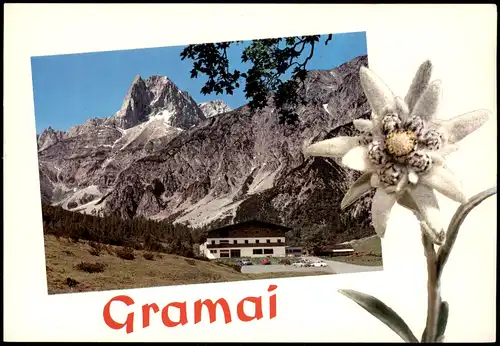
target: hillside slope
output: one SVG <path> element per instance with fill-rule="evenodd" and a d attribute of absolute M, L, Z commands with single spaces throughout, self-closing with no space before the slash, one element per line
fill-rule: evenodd
<path fill-rule="evenodd" d="M 288 272 L 253 274 L 243 274 L 232 268 L 212 262 L 190 259 L 179 256 L 158 253 L 154 253 L 154 260 L 145 260 L 143 251 L 134 251 L 136 257 L 132 260 L 125 260 L 116 256 L 116 252 L 120 247 L 107 245 L 105 250 L 98 256 L 91 255 L 88 251 L 92 249 L 88 242 L 80 240 L 77 244 L 64 238 L 57 239 L 51 235 L 45 235 L 45 246 L 48 292 L 50 294 L 141 288 L 160 286 L 207 283 L 276 278 L 332 274 L 324 272 Z M 101 263 L 105 265 L 103 273 L 88 273 L 74 268 L 83 261 L 89 263 Z M 76 286 L 72 287 L 68 286 L 68 278 L 77 282 Z"/>

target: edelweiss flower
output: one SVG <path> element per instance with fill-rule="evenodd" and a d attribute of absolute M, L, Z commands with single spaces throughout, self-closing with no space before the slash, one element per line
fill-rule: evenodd
<path fill-rule="evenodd" d="M 388 219 L 393 206 L 396 202 L 416 212 L 425 230 L 431 235 L 434 242 L 440 244 L 444 238 L 444 232 L 440 224 L 439 207 L 434 190 L 460 203 L 464 203 L 467 199 L 457 178 L 446 168 L 444 157 L 457 149 L 456 143 L 483 125 L 488 118 L 488 110 L 476 110 L 445 121 L 440 121 L 435 118 L 441 97 L 441 81 L 429 83 L 432 67 L 430 61 L 426 61 L 419 68 L 404 100 L 395 96 L 392 92 L 373 71 L 365 67 L 360 68 L 360 81 L 372 110 L 372 120 L 357 119 L 352 123 L 362 134 L 352 137 L 342 136 L 318 142 L 307 147 L 303 152 L 307 156 L 342 157 L 342 165 L 365 173 L 353 184 L 342 200 L 341 208 L 345 209 L 372 188 L 377 188 L 372 203 L 372 219 L 375 230 L 380 237 L 384 236 Z"/>

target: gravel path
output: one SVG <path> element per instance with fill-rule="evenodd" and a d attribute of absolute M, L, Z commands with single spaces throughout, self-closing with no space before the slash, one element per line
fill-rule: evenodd
<path fill-rule="evenodd" d="M 294 272 L 313 272 L 322 271 L 340 274 L 383 270 L 383 266 L 363 266 L 328 260 L 322 260 L 323 261 L 328 264 L 328 267 L 295 267 L 292 265 L 255 265 L 243 266 L 241 270 L 244 273 L 258 273 L 281 272 L 291 271 Z M 321 259 L 314 257 L 302 257 L 305 259 L 313 261 L 321 260 Z"/>
<path fill-rule="evenodd" d="M 282 272 L 316 272 L 321 271 L 333 273 L 334 271 L 329 267 L 305 267 L 303 268 L 299 267 L 295 267 L 291 265 L 251 265 L 247 266 L 243 266 L 241 270 L 242 273 L 259 273 Z"/>
<path fill-rule="evenodd" d="M 340 274 L 347 273 L 365 272 L 372 271 L 379 271 L 383 270 L 383 266 L 363 266 L 340 262 L 328 260 L 321 260 L 323 261 L 328 264 L 331 269 L 336 273 Z M 309 260 L 316 261 L 321 259 L 314 257 L 303 257 Z"/>

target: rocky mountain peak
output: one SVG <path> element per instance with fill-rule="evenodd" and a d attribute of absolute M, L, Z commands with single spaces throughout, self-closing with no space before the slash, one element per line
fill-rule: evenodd
<path fill-rule="evenodd" d="M 183 130 L 188 129 L 206 119 L 203 113 L 195 102 L 188 93 L 181 90 L 166 76 L 153 75 L 144 80 L 140 76 L 136 76 L 125 97 L 120 110 L 112 117 L 112 121 L 116 127 L 125 130 L 151 120 L 163 119 L 166 125 L 174 127 Z"/>
<path fill-rule="evenodd" d="M 50 126 L 42 132 L 37 138 L 37 142 L 38 148 L 39 151 L 43 150 L 53 145 L 61 140 L 65 137 L 66 133 L 63 131 L 59 130 L 55 130 Z"/>
<path fill-rule="evenodd" d="M 187 92 L 181 90 L 166 76 L 154 75 L 146 79 L 145 83 L 152 96 L 151 97 L 150 107 L 152 111 L 149 118 L 163 118 L 168 125 L 184 130 L 188 129 L 206 119 L 203 113 L 194 100 Z"/>
<path fill-rule="evenodd" d="M 149 87 L 154 84 L 163 84 L 172 83 L 168 77 L 169 76 L 153 75 L 149 76 L 151 77 L 146 78 L 145 82 L 148 87 Z"/>
<path fill-rule="evenodd" d="M 114 118 L 116 122 L 116 126 L 122 129 L 128 129 L 148 120 L 147 116 L 149 112 L 149 108 L 148 107 L 151 101 L 151 93 L 148 89 L 143 79 L 138 75 L 134 78 L 133 82 L 129 88 L 123 101 L 121 109 L 115 114 Z"/>

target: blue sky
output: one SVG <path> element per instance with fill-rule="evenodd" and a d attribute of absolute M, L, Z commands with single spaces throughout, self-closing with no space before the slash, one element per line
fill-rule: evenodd
<path fill-rule="evenodd" d="M 187 59 L 181 61 L 180 54 L 185 46 L 167 47 L 91 53 L 31 57 L 36 127 L 38 134 L 50 126 L 55 129 L 67 130 L 72 126 L 80 124 L 89 118 L 110 116 L 120 109 L 123 99 L 135 76 L 139 75 L 144 79 L 152 75 L 160 75 L 167 76 L 181 89 L 188 92 L 198 103 L 217 99 L 221 99 L 234 109 L 248 102 L 243 93 L 244 83 L 231 95 L 217 94 L 202 95 L 200 91 L 206 80 L 202 75 L 195 79 L 191 79 L 192 60 Z M 332 40 L 326 47 L 322 42 L 315 46 L 315 54 L 308 64 L 308 69 L 331 69 L 358 56 L 367 54 L 366 39 L 365 32 L 335 34 Z M 245 72 L 250 65 L 241 63 L 241 53 L 248 42 L 232 47 L 227 51 L 231 67 Z M 304 57 L 310 52 L 305 49 Z"/>

